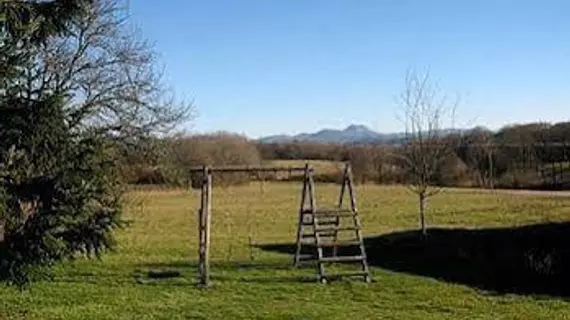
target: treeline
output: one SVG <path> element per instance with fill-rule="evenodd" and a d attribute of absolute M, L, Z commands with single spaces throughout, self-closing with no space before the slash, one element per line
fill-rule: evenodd
<path fill-rule="evenodd" d="M 121 174 L 125 182 L 129 184 L 149 184 L 187 186 L 187 185 L 198 186 L 200 182 L 199 174 L 191 174 L 187 168 L 205 165 L 245 165 L 260 164 L 262 159 L 256 145 L 244 137 L 230 133 L 221 132 L 207 135 L 183 136 L 166 139 L 149 139 L 119 146 L 119 151 L 123 160 L 121 164 Z M 242 174 L 226 174 L 215 177 L 218 183 L 232 183 L 246 181 L 251 178 Z"/>
<path fill-rule="evenodd" d="M 350 145 L 300 142 L 274 143 L 258 143 L 239 135 L 222 132 L 208 135 L 186 136 L 150 141 L 140 141 L 123 149 L 122 175 L 129 184 L 198 184 L 199 176 L 188 175 L 188 167 L 206 164 L 213 165 L 259 165 L 274 160 L 313 160 L 350 161 L 353 167 L 355 182 L 360 183 L 400 184 L 409 182 L 408 167 L 401 156 L 402 148 L 397 145 L 354 144 Z M 433 179 L 432 184 L 443 186 L 461 186 L 495 188 L 545 188 L 558 189 L 570 187 L 570 122 L 553 124 L 535 123 L 505 127 L 495 132 L 481 128 L 477 128 L 441 138 L 436 143 L 446 143 L 453 151 L 440 161 L 441 165 Z M 219 183 L 233 183 L 257 178 L 256 176 L 232 175 L 215 176 Z M 337 181 L 338 171 L 316 173 L 319 181 Z M 273 176 L 263 176 L 265 180 L 277 179 Z"/>

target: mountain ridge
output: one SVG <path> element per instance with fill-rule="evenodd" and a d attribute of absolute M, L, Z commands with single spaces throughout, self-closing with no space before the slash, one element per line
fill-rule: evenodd
<path fill-rule="evenodd" d="M 377 132 L 364 125 L 358 124 L 352 124 L 343 129 L 335 129 L 325 128 L 313 133 L 302 133 L 294 135 L 288 135 L 284 134 L 267 136 L 257 139 L 262 143 L 273 143 L 298 141 L 303 142 L 326 143 L 383 143 L 398 144 L 405 136 L 405 132 L 383 133 Z M 456 129 L 445 129 L 440 131 L 444 134 L 448 134 L 463 131 Z"/>

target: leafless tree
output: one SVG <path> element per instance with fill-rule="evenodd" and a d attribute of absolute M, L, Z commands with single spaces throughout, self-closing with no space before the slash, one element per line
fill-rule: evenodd
<path fill-rule="evenodd" d="M 162 70 L 158 66 L 157 56 L 152 47 L 128 21 L 125 9 L 119 0 L 98 0 L 88 7 L 89 13 L 71 22 L 69 32 L 64 36 L 52 38 L 36 50 L 35 57 L 26 71 L 27 98 L 37 99 L 57 93 L 65 93 L 66 118 L 70 127 L 79 131 L 89 129 L 116 137 L 131 137 L 143 134 L 167 132 L 191 116 L 192 104 L 176 101 L 173 92 L 164 84 Z"/>
<path fill-rule="evenodd" d="M 476 177 L 479 186 L 487 188 L 494 188 L 494 180 L 493 155 L 495 147 L 492 140 L 492 135 L 489 131 L 479 128 L 474 128 L 462 142 L 462 145 L 464 160 L 471 169 Z"/>
<path fill-rule="evenodd" d="M 443 138 L 444 130 L 453 128 L 456 108 L 458 104 L 458 99 L 452 100 L 438 88 L 437 84 L 431 80 L 429 70 L 422 73 L 413 70 L 408 70 L 405 80 L 405 89 L 398 99 L 403 112 L 402 119 L 405 126 L 405 141 L 400 154 L 404 168 L 408 171 L 409 188 L 418 196 L 420 223 L 422 235 L 427 235 L 425 212 L 428 198 L 438 193 L 441 189 L 433 184 L 435 176 L 443 162 L 447 158 L 453 153 L 454 145 L 457 139 Z"/>

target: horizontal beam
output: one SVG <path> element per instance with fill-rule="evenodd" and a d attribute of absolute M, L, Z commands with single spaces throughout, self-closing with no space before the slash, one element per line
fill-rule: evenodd
<path fill-rule="evenodd" d="M 235 173 L 244 172 L 244 173 L 251 172 L 303 172 L 307 169 L 304 167 L 282 167 L 274 166 L 276 167 L 264 166 L 222 166 L 216 167 L 206 167 L 206 170 L 210 172 L 231 172 Z M 203 172 L 205 167 L 193 167 L 188 170 L 193 173 L 196 172 Z M 309 166 L 309 170 L 313 170 L 313 168 Z"/>

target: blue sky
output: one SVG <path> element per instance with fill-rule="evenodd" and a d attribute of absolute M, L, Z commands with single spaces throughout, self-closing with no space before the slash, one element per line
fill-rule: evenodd
<path fill-rule="evenodd" d="M 283 133 L 291 134 L 325 128 L 341 128 L 353 123 L 366 125 L 380 132 L 401 131 L 403 125 L 395 118 L 398 111 L 394 98 L 402 91 L 405 72 L 411 65 L 421 69 L 429 66 L 432 75 L 446 92 L 460 95 L 462 102 L 457 111 L 457 122 L 465 126 L 483 125 L 494 129 L 510 123 L 534 121 L 570 121 L 570 1 L 564 0 L 220 0 L 190 1 L 186 0 L 130 1 L 131 15 L 146 37 L 155 43 L 166 69 L 169 82 L 180 96 L 194 99 L 198 117 L 187 126 L 193 132 L 224 130 L 246 134 L 251 137 Z"/>

